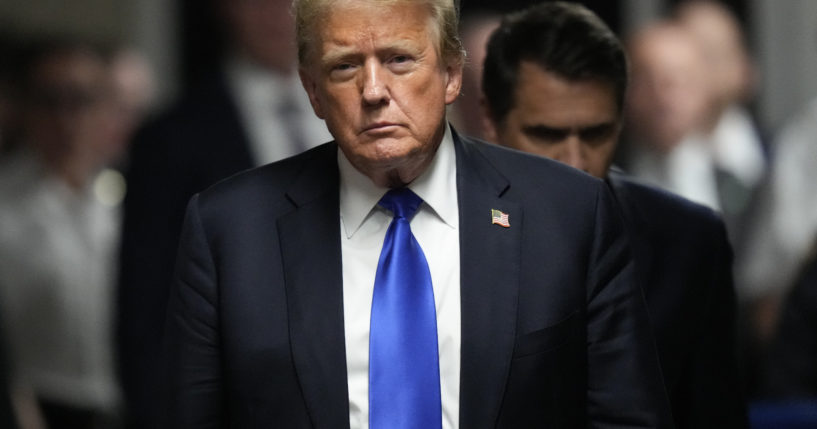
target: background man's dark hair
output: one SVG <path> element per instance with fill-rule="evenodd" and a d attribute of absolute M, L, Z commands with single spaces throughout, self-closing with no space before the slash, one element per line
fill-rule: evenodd
<path fill-rule="evenodd" d="M 595 80 L 612 85 L 615 91 L 617 104 L 621 112 L 627 84 L 627 62 L 625 52 L 618 38 L 600 18 L 582 5 L 563 2 L 546 2 L 507 16 L 503 20 L 501 25 L 489 39 L 485 61 L 482 88 L 490 108 L 490 114 L 495 122 L 501 123 L 514 105 L 514 95 L 519 67 L 522 61 L 529 61 L 537 64 L 545 70 L 569 81 Z"/>

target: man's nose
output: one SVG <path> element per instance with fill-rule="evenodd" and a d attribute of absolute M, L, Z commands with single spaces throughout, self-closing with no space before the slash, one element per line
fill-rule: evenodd
<path fill-rule="evenodd" d="M 586 160 L 582 148 L 582 144 L 580 138 L 573 134 L 568 136 L 562 156 L 563 156 L 563 162 L 573 167 L 586 172 L 588 171 L 587 161 Z"/>
<path fill-rule="evenodd" d="M 389 102 L 390 96 L 388 87 L 384 78 L 386 74 L 381 64 L 377 61 L 368 61 L 364 67 L 362 94 L 364 102 L 368 105 L 377 105 Z"/>

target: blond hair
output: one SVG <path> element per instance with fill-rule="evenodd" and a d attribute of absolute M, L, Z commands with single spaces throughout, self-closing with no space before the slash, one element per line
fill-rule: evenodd
<path fill-rule="evenodd" d="M 303 65 L 307 64 L 310 50 L 314 48 L 316 29 L 319 20 L 327 14 L 333 6 L 340 3 L 357 1 L 387 6 L 391 6 L 399 4 L 423 4 L 427 6 L 434 24 L 433 28 L 437 41 L 437 52 L 447 65 L 462 66 L 465 58 L 465 52 L 458 34 L 459 15 L 456 0 L 293 0 L 292 11 L 295 17 L 296 29 L 296 35 L 299 63 Z"/>

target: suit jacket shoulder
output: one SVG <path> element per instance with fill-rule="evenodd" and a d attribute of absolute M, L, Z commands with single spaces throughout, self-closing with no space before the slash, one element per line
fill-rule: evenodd
<path fill-rule="evenodd" d="M 218 182 L 201 192 L 198 201 L 202 211 L 206 213 L 211 207 L 215 210 L 229 210 L 229 216 L 238 216 L 258 205 L 273 205 L 295 207 L 337 192 L 338 188 L 337 146 L 333 141 L 313 148 L 295 156 L 283 160 L 237 173 Z"/>

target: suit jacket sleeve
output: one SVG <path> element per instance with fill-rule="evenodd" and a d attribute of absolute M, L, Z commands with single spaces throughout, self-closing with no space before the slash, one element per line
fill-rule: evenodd
<path fill-rule="evenodd" d="M 680 376 L 686 379 L 681 385 L 686 391 L 678 392 L 676 421 L 679 427 L 690 428 L 710 427 L 727 428 L 747 428 L 748 424 L 745 403 L 737 365 L 736 322 L 736 302 L 732 278 L 732 255 L 723 223 L 717 222 L 715 231 L 710 232 L 714 245 L 709 248 L 708 262 L 711 266 L 707 289 L 701 297 L 701 334 L 691 346 L 689 363 Z"/>
<path fill-rule="evenodd" d="M 666 428 L 673 427 L 666 391 L 664 387 L 643 294 L 637 284 L 622 223 L 607 187 L 602 187 L 597 203 L 595 232 L 588 277 L 587 331 L 588 351 L 588 428 Z"/>
<path fill-rule="evenodd" d="M 182 234 L 168 310 L 165 344 L 167 368 L 165 377 L 168 397 L 165 428 L 222 428 L 222 388 L 217 305 L 217 284 L 214 260 L 202 224 L 198 208 L 198 195 L 189 204 Z"/>

